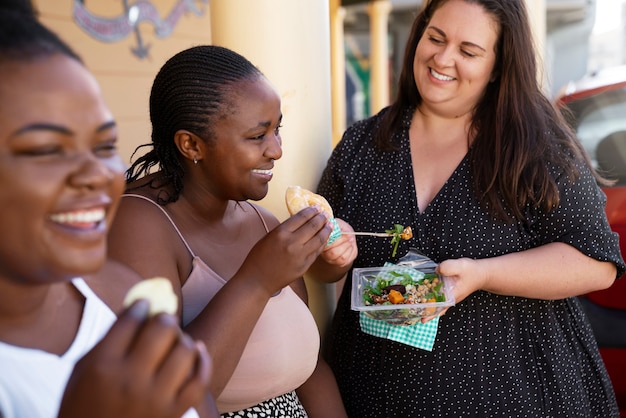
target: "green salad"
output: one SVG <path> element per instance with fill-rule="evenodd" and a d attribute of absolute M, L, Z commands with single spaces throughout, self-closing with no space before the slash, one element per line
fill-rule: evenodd
<path fill-rule="evenodd" d="M 413 304 L 441 302 L 445 302 L 446 298 L 443 289 L 443 282 L 436 273 L 423 273 L 423 277 L 416 279 L 407 273 L 391 271 L 386 274 L 386 277 L 379 277 L 374 281 L 374 285 L 366 285 L 363 294 L 363 300 L 366 305 Z M 398 299 L 390 298 L 390 294 L 394 295 L 393 290 L 403 296 L 401 301 Z"/>

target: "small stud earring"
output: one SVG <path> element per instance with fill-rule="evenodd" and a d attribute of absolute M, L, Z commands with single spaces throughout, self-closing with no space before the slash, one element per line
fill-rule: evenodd
<path fill-rule="evenodd" d="M 194 156 L 193 163 L 194 161 L 194 165 L 197 165 L 198 163 L 197 157 Z"/>

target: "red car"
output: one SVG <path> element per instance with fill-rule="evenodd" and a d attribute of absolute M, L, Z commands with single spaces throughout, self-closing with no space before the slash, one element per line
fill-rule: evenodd
<path fill-rule="evenodd" d="M 620 244 L 622 255 L 626 253 L 626 66 L 618 66 L 595 73 L 564 87 L 556 98 L 556 102 L 575 129 L 581 142 L 591 157 L 593 164 L 607 177 L 616 181 L 614 186 L 604 188 L 607 198 L 606 213 L 612 229 L 620 235 Z M 587 294 L 580 298 L 591 322 L 601 353 L 614 387 L 619 404 L 621 417 L 626 417 L 626 274 L 608 289 Z"/>

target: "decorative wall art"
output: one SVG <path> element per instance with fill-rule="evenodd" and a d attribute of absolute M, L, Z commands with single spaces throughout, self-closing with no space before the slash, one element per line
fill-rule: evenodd
<path fill-rule="evenodd" d="M 138 25 L 142 22 L 150 22 L 154 27 L 156 36 L 160 38 L 166 38 L 170 36 L 174 28 L 182 16 L 189 12 L 199 16 L 204 15 L 208 7 L 209 0 L 178 0 L 167 16 L 162 19 L 156 7 L 150 0 L 140 0 L 132 2 L 128 0 L 120 0 L 124 7 L 124 13 L 115 17 L 104 17 L 95 15 L 88 10 L 85 4 L 85 0 L 74 0 L 73 19 L 84 31 L 97 40 L 109 43 L 120 41 L 133 32 L 137 45 L 131 48 L 132 53 L 140 59 L 148 58 L 150 45 L 143 41 Z"/>

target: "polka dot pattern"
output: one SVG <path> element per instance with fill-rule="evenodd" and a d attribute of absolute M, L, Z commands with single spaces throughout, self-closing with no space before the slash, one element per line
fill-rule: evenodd
<path fill-rule="evenodd" d="M 308 416 L 295 391 L 273 398 L 246 409 L 235 412 L 228 412 L 220 414 L 221 418 L 307 418 Z"/>
<path fill-rule="evenodd" d="M 440 319 L 438 335 L 432 353 L 362 333 L 359 328 L 358 313 L 350 309 L 350 280 L 346 281 L 329 334 L 325 354 L 335 373 L 350 417 L 358 418 L 429 417 L 619 417 L 614 395 L 588 322 L 577 299 L 541 300 L 501 296 L 481 291 L 475 293 L 451 309 Z M 379 116 L 355 123 L 335 149 L 322 176 L 318 192 L 328 199 L 337 217 L 346 220 L 358 231 L 384 231 L 396 223 L 413 226 L 414 238 L 399 245 L 398 258 L 414 247 L 437 262 L 458 257 L 485 258 L 527 249 L 555 241 L 568 243 L 593 258 L 615 262 L 621 275 L 626 268 L 619 251 L 617 235 L 610 231 L 603 209 L 605 198 L 589 171 L 581 164 L 581 177 L 574 185 L 561 178 L 558 168 L 550 167 L 561 193 L 561 205 L 549 214 L 527 209 L 527 220 L 508 223 L 494 222 L 471 193 L 469 163 L 471 150 L 424 212 L 419 212 L 415 195 L 408 136 L 411 112 L 407 109 L 402 132 L 394 138 L 398 151 L 382 152 L 373 147 L 371 134 Z M 387 261 L 398 261 L 390 257 L 392 248 L 387 239 L 358 236 L 359 255 L 353 267 L 380 266 Z"/>

